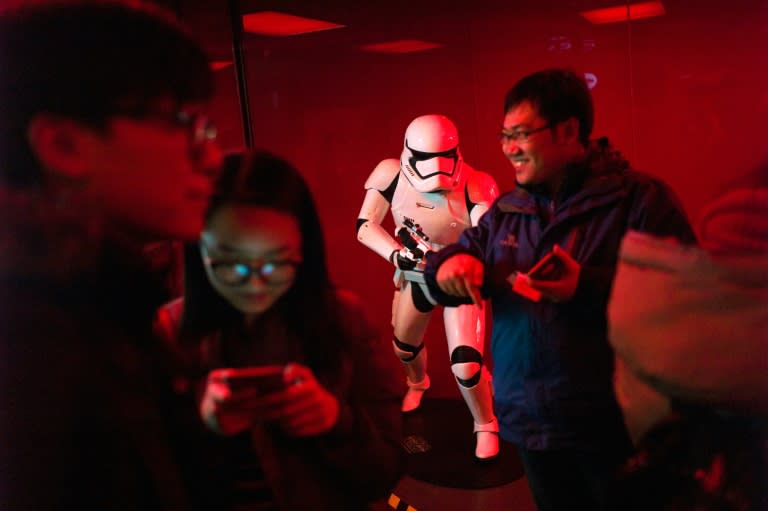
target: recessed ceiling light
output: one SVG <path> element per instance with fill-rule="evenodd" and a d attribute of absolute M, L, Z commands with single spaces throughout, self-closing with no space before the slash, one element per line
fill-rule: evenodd
<path fill-rule="evenodd" d="M 233 64 L 233 62 L 229 60 L 225 61 L 221 60 L 223 61 L 211 61 L 210 63 L 210 67 L 212 71 L 217 71 L 224 68 L 228 67 Z"/>
<path fill-rule="evenodd" d="M 246 32 L 255 34 L 275 36 L 289 36 L 334 29 L 346 27 L 345 25 L 273 11 L 261 11 L 243 15 L 243 27 Z"/>
<path fill-rule="evenodd" d="M 627 21 L 628 19 L 635 20 L 664 15 L 665 11 L 663 4 L 659 1 L 653 1 L 651 2 L 639 2 L 611 7 L 603 8 L 580 12 L 579 14 L 593 24 L 602 24 Z"/>
<path fill-rule="evenodd" d="M 405 39 L 365 45 L 361 46 L 362 50 L 371 52 L 396 54 L 405 53 L 409 53 L 428 50 L 443 47 L 444 45 L 428 41 L 413 39 Z"/>

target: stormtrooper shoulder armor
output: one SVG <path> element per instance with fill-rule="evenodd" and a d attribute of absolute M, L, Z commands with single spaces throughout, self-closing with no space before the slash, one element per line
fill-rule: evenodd
<path fill-rule="evenodd" d="M 499 193 L 498 186 L 494 178 L 484 172 L 473 170 L 469 172 L 466 186 L 469 200 L 472 204 L 484 204 L 490 207 L 494 200 L 498 197 Z"/>
<path fill-rule="evenodd" d="M 366 190 L 373 189 L 383 192 L 389 188 L 398 176 L 400 170 L 399 165 L 399 160 L 392 158 L 381 161 L 374 169 L 366 181 L 364 186 Z"/>

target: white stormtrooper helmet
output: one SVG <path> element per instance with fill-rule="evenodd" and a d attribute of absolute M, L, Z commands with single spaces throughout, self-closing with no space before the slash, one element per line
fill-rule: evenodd
<path fill-rule="evenodd" d="M 409 125 L 405 134 L 404 147 L 401 155 L 400 164 L 401 170 L 414 188 L 420 192 L 429 192 L 452 189 L 459 183 L 463 162 L 459 149 L 459 138 L 457 128 L 451 120 L 442 115 L 426 115 L 415 118 Z"/>

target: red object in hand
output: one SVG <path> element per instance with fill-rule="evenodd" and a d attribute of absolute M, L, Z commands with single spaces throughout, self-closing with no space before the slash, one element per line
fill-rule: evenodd
<path fill-rule="evenodd" d="M 521 273 L 517 272 L 509 276 L 507 280 L 512 286 L 513 291 L 530 300 L 537 302 L 542 298 L 542 294 L 539 290 L 532 288 L 529 284 L 529 279 L 540 280 L 556 280 L 561 276 L 564 268 L 563 261 L 553 252 L 549 252 L 541 259 L 526 273 Z"/>
<path fill-rule="evenodd" d="M 549 252 L 530 269 L 526 274 L 529 278 L 537 280 L 555 280 L 561 276 L 563 268 L 563 261 L 553 252 Z"/>
<path fill-rule="evenodd" d="M 516 272 L 509 276 L 507 280 L 512 286 L 513 291 L 530 300 L 536 302 L 540 301 L 542 294 L 541 292 L 529 286 L 527 277 L 523 274 Z"/>
<path fill-rule="evenodd" d="M 285 389 L 284 367 L 280 365 L 266 365 L 241 368 L 219 369 L 215 375 L 219 378 L 234 392 L 246 389 L 254 389 L 260 394 L 264 394 L 279 391 Z"/>

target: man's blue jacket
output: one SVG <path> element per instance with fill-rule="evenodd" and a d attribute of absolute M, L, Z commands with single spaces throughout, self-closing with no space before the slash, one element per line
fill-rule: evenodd
<path fill-rule="evenodd" d="M 628 168 L 627 163 L 603 140 L 591 145 L 585 160 L 568 167 L 566 183 L 555 201 L 535 188 L 518 187 L 500 197 L 475 227 L 467 229 L 457 242 L 428 257 L 425 277 L 431 293 L 439 303 L 450 306 L 470 301 L 444 294 L 436 284 L 435 275 L 441 263 L 456 253 L 468 253 L 485 264 L 483 295 L 491 300 L 493 324 L 491 344 L 495 409 L 503 438 L 528 449 L 556 449 L 603 450 L 612 445 L 626 445 L 626 433 L 612 389 L 613 354 L 607 340 L 606 309 L 621 239 L 628 229 L 674 237 L 686 243 L 696 242 L 693 231 L 681 206 L 671 189 L 659 180 Z M 567 250 L 582 266 L 576 294 L 567 302 L 531 301 L 512 291 L 507 277 L 517 271 L 526 272 L 556 244 Z"/>

